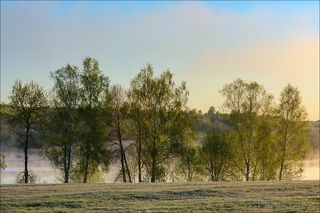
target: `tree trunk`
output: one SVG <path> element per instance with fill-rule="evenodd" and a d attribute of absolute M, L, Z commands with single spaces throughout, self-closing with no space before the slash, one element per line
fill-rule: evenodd
<path fill-rule="evenodd" d="M 189 162 L 188 164 L 188 182 L 191 182 L 192 181 L 191 168 Z"/>
<path fill-rule="evenodd" d="M 123 181 L 126 182 L 126 175 L 127 173 L 128 177 L 130 183 L 132 182 L 130 173 L 128 165 L 126 158 L 125 152 L 122 142 L 122 138 L 121 133 L 119 130 L 118 138 L 120 143 L 121 155 L 121 160 L 123 161 L 121 161 L 123 176 Z"/>
<path fill-rule="evenodd" d="M 139 141 L 138 148 L 138 181 L 139 183 L 142 182 L 142 176 L 141 171 L 142 169 L 141 162 L 142 164 L 141 159 L 141 144 Z"/>
<path fill-rule="evenodd" d="M 138 163 L 138 182 L 142 182 L 142 131 L 140 125 L 139 128 L 137 140 L 138 144 L 137 145 Z"/>
<path fill-rule="evenodd" d="M 28 122 L 26 132 L 25 147 L 24 152 L 25 150 L 25 167 L 24 176 L 25 184 L 29 183 L 28 165 L 28 153 L 29 137 L 29 131 L 30 129 L 29 124 Z"/>
<path fill-rule="evenodd" d="M 128 175 L 129 183 L 132 183 L 130 172 L 127 161 L 124 149 L 123 151 L 124 161 L 125 163 L 127 175 Z"/>
<path fill-rule="evenodd" d="M 120 145 L 121 160 L 121 168 L 122 172 L 123 182 L 126 183 L 126 175 L 124 161 L 124 157 L 123 152 L 122 145 Z"/>
<path fill-rule="evenodd" d="M 69 183 L 70 170 L 71 166 L 71 153 L 72 151 L 71 144 L 68 144 L 68 158 L 67 165 L 66 178 L 66 182 L 64 183 Z"/>
<path fill-rule="evenodd" d="M 251 180 L 254 181 L 256 180 L 257 172 L 257 159 L 254 163 L 252 175 Z"/>
<path fill-rule="evenodd" d="M 130 183 L 132 182 L 130 173 L 128 165 L 125 154 L 125 152 L 122 141 L 122 132 L 121 125 L 120 121 L 121 119 L 119 114 L 117 114 L 116 119 L 116 124 L 115 129 L 117 133 L 118 140 L 120 145 L 121 161 L 122 170 L 123 182 L 126 182 L 126 175 L 127 173 L 128 177 Z"/>
<path fill-rule="evenodd" d="M 117 128 L 117 135 L 119 142 L 120 146 L 121 162 L 123 181 L 124 183 L 128 182 L 126 180 L 126 165 L 127 165 L 126 161 L 125 154 L 122 142 L 122 138 L 120 126 L 118 123 Z"/>
<path fill-rule="evenodd" d="M 25 182 L 26 185 L 28 182 L 28 176 L 29 178 L 28 169 L 28 149 L 29 148 L 25 148 L 25 169 L 24 174 L 25 178 L 24 176 Z M 27 143 L 28 145 L 28 141 L 26 144 L 26 147 L 28 146 Z"/>
<path fill-rule="evenodd" d="M 280 182 L 283 178 L 283 175 L 284 163 L 284 151 L 281 159 L 281 163 L 279 173 L 279 180 Z"/>
<path fill-rule="evenodd" d="M 246 164 L 246 170 L 245 175 L 246 181 L 249 181 L 250 179 L 250 163 L 248 162 L 244 163 Z"/>
<path fill-rule="evenodd" d="M 282 149 L 282 153 L 281 162 L 279 173 L 279 180 L 280 182 L 283 178 L 283 172 L 285 160 L 286 147 L 288 135 L 288 124 L 286 124 L 285 131 L 284 144 Z"/>
<path fill-rule="evenodd" d="M 279 173 L 279 181 L 283 180 L 282 179 L 283 166 L 283 162 L 282 161 Z"/>
<path fill-rule="evenodd" d="M 70 120 L 72 119 L 71 111 L 69 108 L 68 112 L 69 112 L 67 125 L 66 132 L 66 136 L 65 153 L 65 178 L 64 182 L 67 183 L 69 183 L 69 178 L 71 163 L 71 141 L 72 143 L 71 134 L 72 134 L 71 131 L 73 128 L 73 126 Z"/>
<path fill-rule="evenodd" d="M 151 176 L 151 182 L 154 183 L 156 179 L 156 160 L 155 156 L 152 157 L 152 161 Z"/>
<path fill-rule="evenodd" d="M 85 171 L 83 183 L 87 183 L 88 177 L 88 172 L 89 158 L 89 152 L 88 154 L 89 150 L 88 148 L 87 151 L 85 163 Z"/>
<path fill-rule="evenodd" d="M 86 141 L 86 151 L 85 168 L 85 172 L 84 176 L 83 183 L 87 183 L 88 179 L 88 174 L 89 160 L 91 152 L 90 142 L 91 141 Z M 89 117 L 90 115 L 93 119 L 95 117 L 94 112 L 92 110 L 92 95 L 90 92 L 89 97 Z M 86 137 L 90 137 L 87 140 L 89 139 L 90 140 L 91 135 L 93 134 L 92 123 L 92 119 L 89 119 L 88 125 L 89 127 L 89 135 Z"/>
<path fill-rule="evenodd" d="M 68 182 L 67 178 L 68 180 L 67 175 L 67 148 L 68 138 L 67 136 L 68 132 L 66 129 L 66 139 L 64 145 L 64 183 L 67 183 Z"/>
<path fill-rule="evenodd" d="M 263 158 L 262 161 L 262 174 L 260 180 L 265 180 L 266 179 L 265 174 L 265 158 Z"/>

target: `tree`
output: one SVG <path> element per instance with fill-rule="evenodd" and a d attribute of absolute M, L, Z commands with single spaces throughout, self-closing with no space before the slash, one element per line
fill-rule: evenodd
<path fill-rule="evenodd" d="M 289 84 L 282 90 L 281 94 L 280 103 L 277 108 L 277 132 L 278 140 L 277 147 L 279 158 L 280 163 L 279 174 L 279 180 L 283 180 L 285 178 L 289 179 L 297 175 L 301 174 L 303 161 L 305 159 L 308 142 L 307 137 L 307 125 L 306 118 L 307 114 L 302 104 L 300 93 L 297 88 L 292 86 Z"/>
<path fill-rule="evenodd" d="M 209 172 L 210 180 L 213 181 L 223 180 L 228 169 L 227 167 L 230 166 L 233 155 L 232 145 L 231 144 L 233 141 L 231 134 L 225 130 L 214 129 L 208 132 L 199 151 L 202 160 L 204 164 L 206 169 Z"/>
<path fill-rule="evenodd" d="M 104 76 L 100 70 L 98 61 L 92 58 L 87 57 L 83 61 L 83 70 L 80 75 L 81 89 L 81 112 L 83 120 L 85 124 L 81 142 L 80 147 L 80 166 L 77 167 L 84 173 L 83 181 L 85 184 L 88 180 L 89 171 L 91 166 L 93 172 L 95 168 L 97 168 L 100 163 L 106 163 L 110 157 L 107 150 L 106 150 L 104 141 L 105 139 L 105 129 L 103 125 L 102 105 L 106 95 L 108 94 L 109 82 L 108 77 Z"/>
<path fill-rule="evenodd" d="M 146 129 L 146 123 L 145 118 L 146 120 L 146 114 L 143 108 L 143 95 L 140 91 L 141 87 L 140 82 L 132 79 L 130 88 L 128 91 L 128 95 L 129 115 L 128 113 L 130 131 L 134 140 L 133 146 L 135 147 L 136 152 L 138 176 L 138 182 L 142 182 L 142 172 L 144 164 L 145 159 L 144 158 L 146 150 L 145 151 Z"/>
<path fill-rule="evenodd" d="M 255 155 L 256 162 L 254 166 L 253 175 L 253 179 L 266 180 L 275 180 L 276 178 L 277 165 L 278 165 L 277 159 L 274 155 L 276 152 L 276 143 L 275 136 L 274 132 L 275 132 L 274 128 L 275 124 L 274 113 L 267 112 L 260 117 L 260 123 L 257 132 L 257 139 L 258 143 L 256 143 L 254 149 L 256 150 Z"/>
<path fill-rule="evenodd" d="M 180 152 L 179 160 L 178 164 L 179 170 L 183 175 L 188 182 L 194 181 L 193 180 L 197 174 L 201 169 L 200 168 L 200 160 L 198 157 L 197 153 L 197 149 L 190 144 L 183 146 Z"/>
<path fill-rule="evenodd" d="M 175 150 L 182 142 L 191 125 L 188 121 L 185 111 L 188 94 L 185 83 L 182 83 L 180 87 L 175 87 L 173 76 L 169 71 L 165 72 L 158 78 L 153 76 L 153 69 L 151 65 L 147 65 L 136 77 L 131 84 L 133 92 L 137 94 L 137 96 L 141 97 L 141 109 L 144 113 L 143 125 L 146 130 L 144 143 L 146 152 L 145 158 L 146 162 L 147 170 L 150 176 L 150 181 L 155 182 L 162 172 L 162 168 L 161 164 L 167 159 L 175 153 Z"/>
<path fill-rule="evenodd" d="M 70 178 L 70 171 L 72 167 L 74 158 L 74 147 L 79 139 L 76 137 L 80 134 L 78 128 L 79 124 L 78 113 L 80 101 L 80 75 L 77 67 L 68 65 L 56 71 L 51 73 L 51 77 L 54 81 L 54 86 L 53 91 L 54 93 L 53 106 L 50 118 L 50 122 L 48 127 L 45 135 L 44 139 L 48 142 L 48 146 L 46 150 L 46 154 L 56 167 L 57 167 L 62 171 L 63 175 L 64 183 L 68 183 Z"/>
<path fill-rule="evenodd" d="M 0 171 L 6 168 L 7 167 L 5 161 L 5 159 L 4 155 L 0 154 Z"/>
<path fill-rule="evenodd" d="M 135 146 L 131 146 L 133 143 L 126 147 L 125 152 L 126 150 L 126 157 L 127 161 L 128 169 L 130 172 L 131 181 L 134 182 L 139 181 L 138 164 L 138 159 L 137 155 L 136 148 Z M 121 173 L 122 175 L 122 170 Z"/>
<path fill-rule="evenodd" d="M 1 151 L 2 153 L 4 150 L 5 143 L 9 142 L 10 138 L 12 137 L 9 130 L 10 128 L 10 122 L 9 124 L 10 119 L 12 116 L 12 111 L 9 105 L 5 104 L 0 104 L 0 126 L 1 130 L 0 147 L 2 148 Z M 1 153 L 0 154 L 0 171 L 5 169 L 7 166 L 5 160 L 5 156 Z"/>
<path fill-rule="evenodd" d="M 117 140 L 118 141 L 114 143 L 119 147 L 120 152 L 121 164 L 121 171 L 123 178 L 123 182 L 127 182 L 126 176 L 128 176 L 128 179 L 130 183 L 132 182 L 125 151 L 125 148 L 123 142 L 123 135 L 126 128 L 126 118 L 128 113 L 127 110 L 128 108 L 126 102 L 126 96 L 125 91 L 121 86 L 117 84 L 118 85 L 113 85 L 110 90 L 111 101 L 110 106 L 112 119 L 111 126 L 116 136 Z"/>
<path fill-rule="evenodd" d="M 33 82 L 28 83 L 24 85 L 21 81 L 16 81 L 12 89 L 11 94 L 9 97 L 11 106 L 13 111 L 12 124 L 16 127 L 18 136 L 22 139 L 19 146 L 24 152 L 24 162 L 25 168 L 23 173 L 24 175 L 24 183 L 28 184 L 29 180 L 28 159 L 28 152 L 31 134 L 34 129 L 41 124 L 47 103 L 44 93 L 43 89 L 37 83 Z"/>
<path fill-rule="evenodd" d="M 259 142 L 257 139 L 257 133 L 259 126 L 259 120 L 265 109 L 269 107 L 272 102 L 273 97 L 267 93 L 263 87 L 256 82 L 247 83 L 240 79 L 238 79 L 233 82 L 224 86 L 220 93 L 224 96 L 225 100 L 224 105 L 230 114 L 230 122 L 233 127 L 237 133 L 239 149 L 240 149 L 242 157 L 242 162 L 244 162 L 244 166 L 239 164 L 238 167 L 245 177 L 246 181 L 254 178 L 252 175 L 254 167 L 256 167 L 252 165 L 256 164 L 255 153 L 255 144 Z"/>

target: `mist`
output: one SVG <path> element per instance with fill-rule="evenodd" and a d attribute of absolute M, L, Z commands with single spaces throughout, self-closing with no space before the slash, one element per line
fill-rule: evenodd
<path fill-rule="evenodd" d="M 61 183 L 61 178 L 59 170 L 54 168 L 48 159 L 42 156 L 39 150 L 31 149 L 29 157 L 29 169 L 33 171 L 37 176 L 37 183 L 44 184 Z M 5 161 L 7 166 L 1 173 L 0 184 L 16 184 L 16 177 L 20 172 L 24 170 L 24 163 L 23 154 L 15 151 L 11 150 L 3 153 L 5 157 Z M 303 180 L 320 180 L 319 161 L 319 154 L 312 154 L 305 160 L 304 167 L 304 171 L 300 179 Z M 119 172 L 119 168 L 116 164 L 112 164 L 109 168 L 108 172 L 104 174 L 104 183 L 113 183 L 115 180 Z"/>

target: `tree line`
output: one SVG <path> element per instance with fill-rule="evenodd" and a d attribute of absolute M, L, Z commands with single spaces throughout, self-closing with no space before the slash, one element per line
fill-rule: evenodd
<path fill-rule="evenodd" d="M 264 87 L 256 82 L 248 82 L 238 79 L 226 85 L 219 92 L 224 98 L 223 113 L 216 111 L 212 106 L 207 113 L 187 108 L 188 93 L 185 81 L 176 86 L 171 71 L 165 71 L 158 77 L 154 75 L 153 67 L 147 64 L 131 82 L 129 88 L 125 89 L 118 84 L 111 85 L 109 79 L 100 69 L 98 61 L 87 56 L 83 61 L 81 68 L 68 64 L 49 74 L 54 84 L 53 89 L 47 92 L 35 82 L 24 83 L 18 80 L 13 85 L 5 115 L 11 130 L 15 133 L 18 146 L 23 152 L 25 168 L 18 177 L 17 181 L 21 183 L 34 182 L 35 177 L 28 167 L 29 148 L 35 136 L 39 137 L 43 145 L 42 150 L 53 166 L 61 171 L 61 181 L 65 183 L 74 182 L 93 182 L 102 178 L 102 174 L 108 171 L 111 164 L 117 165 L 119 169 L 116 181 L 123 182 L 197 181 L 244 180 L 248 181 L 261 180 L 285 180 L 298 177 L 303 172 L 303 162 L 308 150 L 306 111 L 302 104 L 300 91 L 289 84 L 281 91 L 279 104 L 274 102 L 274 97 L 266 91 Z M 199 131 L 202 124 L 223 120 L 214 128 L 208 128 L 203 132 Z M 0 165 L 5 165 L 2 155 Z"/>

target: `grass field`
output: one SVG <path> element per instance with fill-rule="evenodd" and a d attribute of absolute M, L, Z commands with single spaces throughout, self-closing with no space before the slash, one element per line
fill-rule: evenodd
<path fill-rule="evenodd" d="M 1 212 L 86 212 L 90 211 L 95 212 L 104 212 L 106 211 L 115 212 L 210 212 L 214 211 L 225 212 L 320 212 L 320 189 L 319 181 L 297 181 L 295 182 L 228 182 L 206 183 L 186 183 L 166 184 L 162 183 L 156 184 L 145 183 L 141 184 L 69 184 L 47 185 L 1 185 Z"/>

